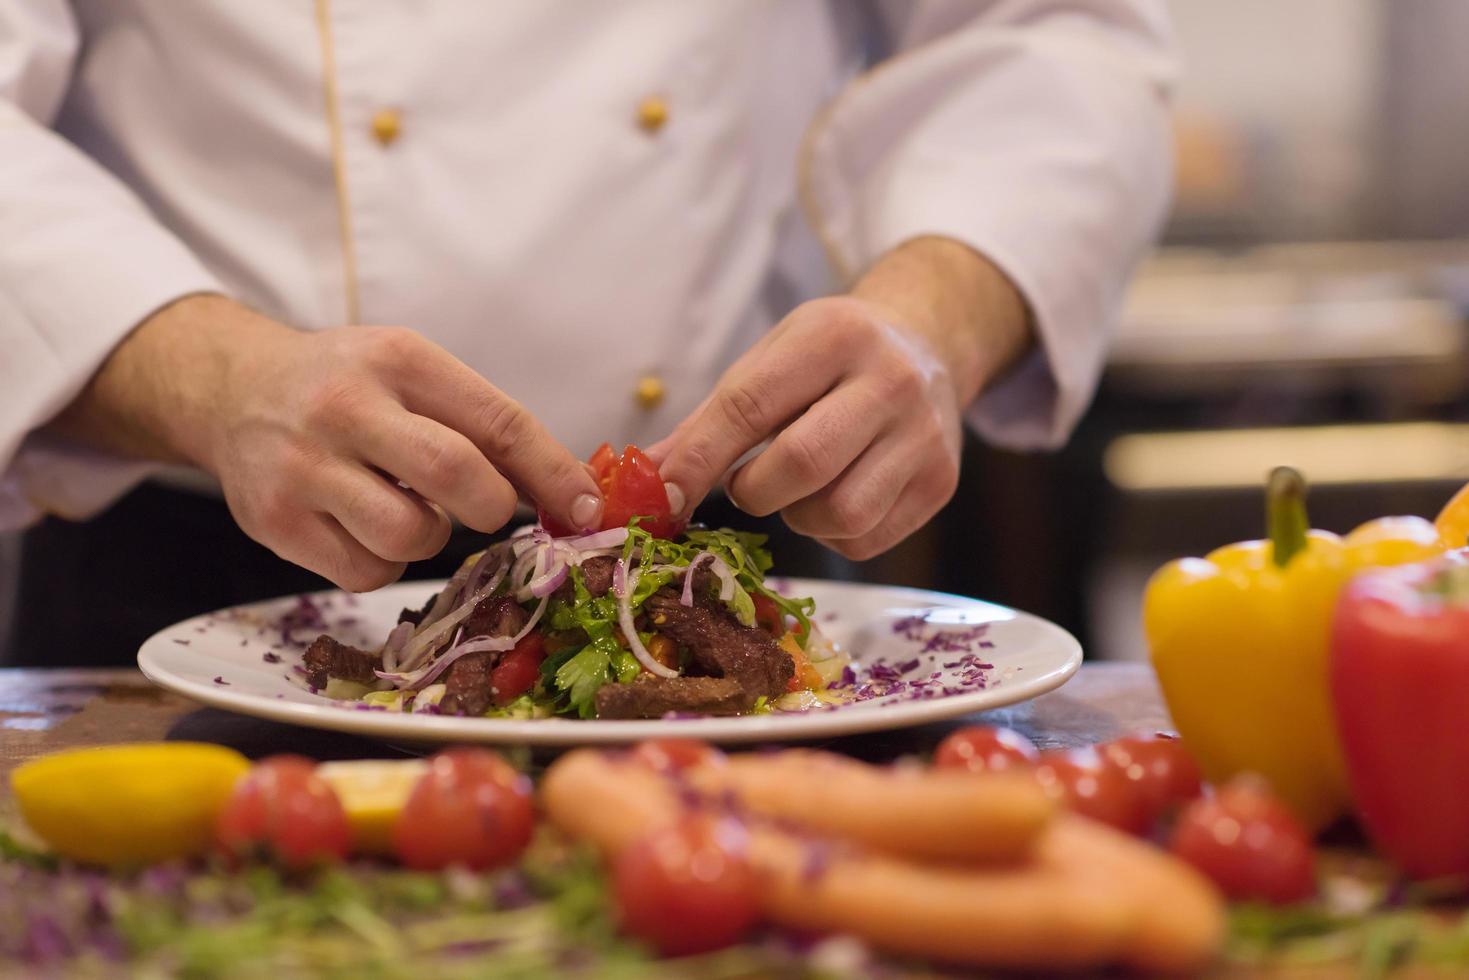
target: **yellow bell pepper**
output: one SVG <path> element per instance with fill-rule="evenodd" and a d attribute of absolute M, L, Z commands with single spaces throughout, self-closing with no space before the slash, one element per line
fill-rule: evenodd
<path fill-rule="evenodd" d="M 1387 517 L 1363 525 L 1344 538 L 1307 527 L 1304 479 L 1284 466 L 1272 472 L 1267 490 L 1268 539 L 1224 546 L 1203 558 L 1185 558 L 1166 565 L 1153 576 L 1144 595 L 1144 628 L 1153 663 L 1174 722 L 1207 778 L 1216 784 L 1244 771 L 1261 774 L 1310 829 L 1319 829 L 1344 812 L 1350 800 L 1329 697 L 1327 663 L 1330 624 L 1338 593 L 1349 577 L 1361 568 L 1419 561 L 1448 549 L 1434 525 L 1419 517 Z"/>
<path fill-rule="evenodd" d="M 1466 485 L 1455 494 L 1439 513 L 1435 520 L 1435 526 L 1446 547 L 1456 549 L 1469 546 L 1469 485 Z"/>

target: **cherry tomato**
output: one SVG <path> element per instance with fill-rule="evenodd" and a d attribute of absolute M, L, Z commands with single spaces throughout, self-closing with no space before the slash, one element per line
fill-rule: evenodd
<path fill-rule="evenodd" d="M 633 516 L 645 517 L 639 526 L 657 538 L 673 538 L 683 529 L 683 523 L 673 518 L 662 478 L 655 464 L 636 446 L 629 445 L 611 469 L 606 488 L 606 504 L 602 525 L 606 529 L 625 526 Z"/>
<path fill-rule="evenodd" d="M 501 658 L 490 674 L 495 704 L 504 706 L 532 689 L 538 677 L 540 665 L 546 656 L 545 643 L 541 634 L 533 632 L 523 638 Z"/>
<path fill-rule="evenodd" d="M 438 870 L 454 864 L 480 871 L 512 862 L 531 840 L 535 819 L 530 780 L 492 752 L 479 749 L 450 749 L 435 755 L 394 823 L 392 838 L 395 853 L 405 866 L 418 870 Z"/>
<path fill-rule="evenodd" d="M 754 605 L 756 624 L 778 639 L 787 631 L 784 612 L 775 601 L 765 594 L 759 592 L 749 593 Z"/>
<path fill-rule="evenodd" d="M 1009 728 L 986 726 L 968 726 L 950 733 L 938 746 L 933 759 L 935 767 L 961 769 L 975 772 L 996 771 L 1029 766 L 1037 760 L 1039 754 L 1033 743 L 1023 735 Z"/>
<path fill-rule="evenodd" d="M 1074 812 L 1130 833 L 1141 833 L 1146 829 L 1147 821 L 1142 801 L 1132 784 L 1113 766 L 1105 763 L 1094 748 L 1082 748 L 1041 753 L 1034 770 L 1036 777 L 1048 794 L 1064 804 Z"/>
<path fill-rule="evenodd" d="M 587 462 L 605 493 L 611 472 L 617 461 L 617 457 L 609 443 L 603 442 L 593 453 Z"/>
<path fill-rule="evenodd" d="M 1098 748 L 1103 759 L 1115 767 L 1133 786 L 1142 803 L 1148 822 L 1152 822 L 1172 808 L 1199 796 L 1201 789 L 1201 772 L 1179 739 L 1166 737 L 1138 735 L 1120 738 Z"/>
<path fill-rule="evenodd" d="M 636 446 L 627 445 L 620 456 L 615 456 L 610 446 L 604 442 L 594 453 L 589 462 L 604 496 L 604 510 L 599 530 L 608 530 L 625 526 L 635 515 L 643 518 L 639 526 L 658 538 L 672 538 L 682 531 L 685 523 L 675 519 L 672 514 L 662 478 L 653 462 Z M 567 536 L 577 532 L 550 518 L 543 510 L 538 513 L 543 527 L 554 536 Z"/>
<path fill-rule="evenodd" d="M 1201 798 L 1188 805 L 1181 814 L 1170 845 L 1173 853 L 1202 871 L 1232 900 L 1257 900 L 1280 905 L 1306 900 L 1316 893 L 1314 858 L 1310 837 L 1287 808 L 1258 781 L 1245 778 L 1232 781 L 1211 797 Z"/>
<path fill-rule="evenodd" d="M 719 764 L 725 760 L 725 754 L 707 743 L 691 739 L 670 738 L 649 740 L 638 743 L 632 751 L 631 758 L 637 762 L 662 773 L 673 773 L 698 765 L 709 763 Z"/>
<path fill-rule="evenodd" d="M 739 941 L 759 919 L 757 879 L 745 858 L 748 837 L 742 825 L 731 819 L 692 815 L 671 827 L 656 831 L 627 847 L 615 860 L 612 870 L 612 888 L 619 921 L 625 932 L 644 941 L 666 956 L 681 956 L 712 951 Z"/>
<path fill-rule="evenodd" d="M 316 774 L 314 761 L 296 756 L 277 756 L 261 761 L 239 780 L 216 820 L 216 841 L 230 859 L 241 860 L 259 854 L 267 855 L 290 869 L 299 869 L 340 860 L 349 852 L 350 830 L 341 802 L 328 783 Z"/>

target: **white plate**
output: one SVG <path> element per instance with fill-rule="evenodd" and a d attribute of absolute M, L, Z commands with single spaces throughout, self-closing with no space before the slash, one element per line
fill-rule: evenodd
<path fill-rule="evenodd" d="M 532 720 L 470 718 L 364 710 L 311 693 L 298 669 L 304 645 L 324 630 L 346 643 L 378 647 L 404 607 L 418 608 L 442 583 L 408 581 L 360 597 L 329 591 L 304 598 L 319 608 L 322 621 L 286 632 L 282 623 L 302 609 L 302 597 L 283 598 L 225 610 L 172 625 L 144 642 L 137 659 L 141 670 L 155 683 L 206 704 L 272 720 L 387 739 L 556 745 L 629 742 L 651 737 L 683 736 L 727 743 L 808 739 L 911 726 L 1017 703 L 1061 686 L 1083 660 L 1080 645 L 1069 633 L 1043 619 L 976 599 L 915 589 L 803 579 L 780 579 L 771 583 L 788 594 L 815 597 L 818 627 L 851 652 L 859 685 L 867 681 L 870 697 L 835 707 L 738 717 L 684 717 L 642 721 L 555 718 Z"/>

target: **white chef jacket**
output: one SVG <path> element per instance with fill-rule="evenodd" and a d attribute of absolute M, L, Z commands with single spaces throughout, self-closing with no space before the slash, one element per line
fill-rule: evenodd
<path fill-rule="evenodd" d="M 531 410 L 577 454 L 604 440 L 654 442 L 699 402 L 731 360 L 799 300 L 843 287 L 885 250 L 921 234 L 947 235 L 982 251 L 1014 280 L 1033 310 L 1040 343 L 1032 356 L 970 406 L 969 421 L 989 440 L 1020 448 L 1061 442 L 1090 398 L 1125 279 L 1164 216 L 1170 181 L 1165 95 L 1171 72 L 1166 24 L 1159 0 L 687 0 L 431 2 L 427 0 L 6 0 L 0 7 L 0 530 L 51 512 L 78 518 L 100 510 L 148 470 L 37 432 L 78 393 L 115 345 L 150 312 L 186 293 L 219 290 L 283 321 L 310 329 L 349 323 L 407 324 L 453 352 Z"/>

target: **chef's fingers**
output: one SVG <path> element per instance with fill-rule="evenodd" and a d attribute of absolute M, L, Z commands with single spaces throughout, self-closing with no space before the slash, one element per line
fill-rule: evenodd
<path fill-rule="evenodd" d="M 391 562 L 374 554 L 361 544 L 329 513 L 307 513 L 295 522 L 291 534 L 276 541 L 261 539 L 278 556 L 322 575 L 341 588 L 353 592 L 366 592 L 384 586 L 400 578 L 406 566 L 400 562 Z"/>
<path fill-rule="evenodd" d="M 466 437 L 443 424 L 393 405 L 391 411 L 386 411 L 371 425 L 360 427 L 352 436 L 353 449 L 363 460 L 412 488 L 422 497 L 434 502 L 472 529 L 487 533 L 500 529 L 514 517 L 518 493 L 481 452 Z"/>
<path fill-rule="evenodd" d="M 887 421 L 883 407 L 860 383 L 850 382 L 839 385 L 776 435 L 770 445 L 735 471 L 728 483 L 729 496 L 743 511 L 756 516 L 766 516 L 811 496 L 836 481 L 876 439 Z"/>
<path fill-rule="evenodd" d="M 406 562 L 426 559 L 438 553 L 448 541 L 452 526 L 445 514 L 413 491 L 401 488 L 387 478 L 363 466 L 343 460 L 328 460 L 318 467 L 309 486 L 307 504 L 315 510 L 330 513 L 353 538 L 377 556 L 390 562 Z"/>
<path fill-rule="evenodd" d="M 717 386 L 715 391 L 711 391 L 692 412 L 681 421 L 672 433 L 644 448 L 644 452 L 654 464 L 661 467 L 673 446 L 707 407 L 717 392 Z M 732 364 L 725 371 L 723 377 L 727 378 L 740 371 L 761 355 L 783 331 L 780 325 L 764 334 Z"/>
<path fill-rule="evenodd" d="M 839 379 L 840 371 L 834 363 L 808 357 L 799 344 L 771 345 L 766 348 L 763 356 L 727 373 L 703 408 L 677 431 L 660 468 L 663 479 L 683 491 L 686 513 L 696 507 L 735 462 L 824 396 Z"/>
<path fill-rule="evenodd" d="M 707 408 L 714 395 L 712 390 L 695 409 L 682 419 L 670 434 L 655 442 L 644 449 L 645 454 L 657 466 L 661 467 L 673 447 L 693 423 Z"/>
<path fill-rule="evenodd" d="M 781 516 L 790 528 L 800 534 L 819 539 L 857 539 L 873 531 L 889 514 L 905 489 L 924 464 L 921 449 L 913 444 L 901 430 L 891 430 L 878 438 L 836 479 L 814 493 L 783 508 Z"/>
<path fill-rule="evenodd" d="M 822 544 L 852 560 L 866 560 L 886 551 L 920 528 L 952 497 L 953 484 L 946 485 L 932 473 L 915 477 L 901 493 L 896 503 L 875 528 L 866 534 L 855 538 L 817 538 Z"/>
<path fill-rule="evenodd" d="M 584 465 L 550 435 L 537 419 L 519 403 L 442 349 L 429 344 L 416 364 L 403 366 L 400 375 L 405 381 L 397 391 L 410 411 L 438 421 L 463 434 L 501 473 L 556 520 L 575 529 L 591 529 L 599 523 L 603 506 L 601 490 Z"/>

